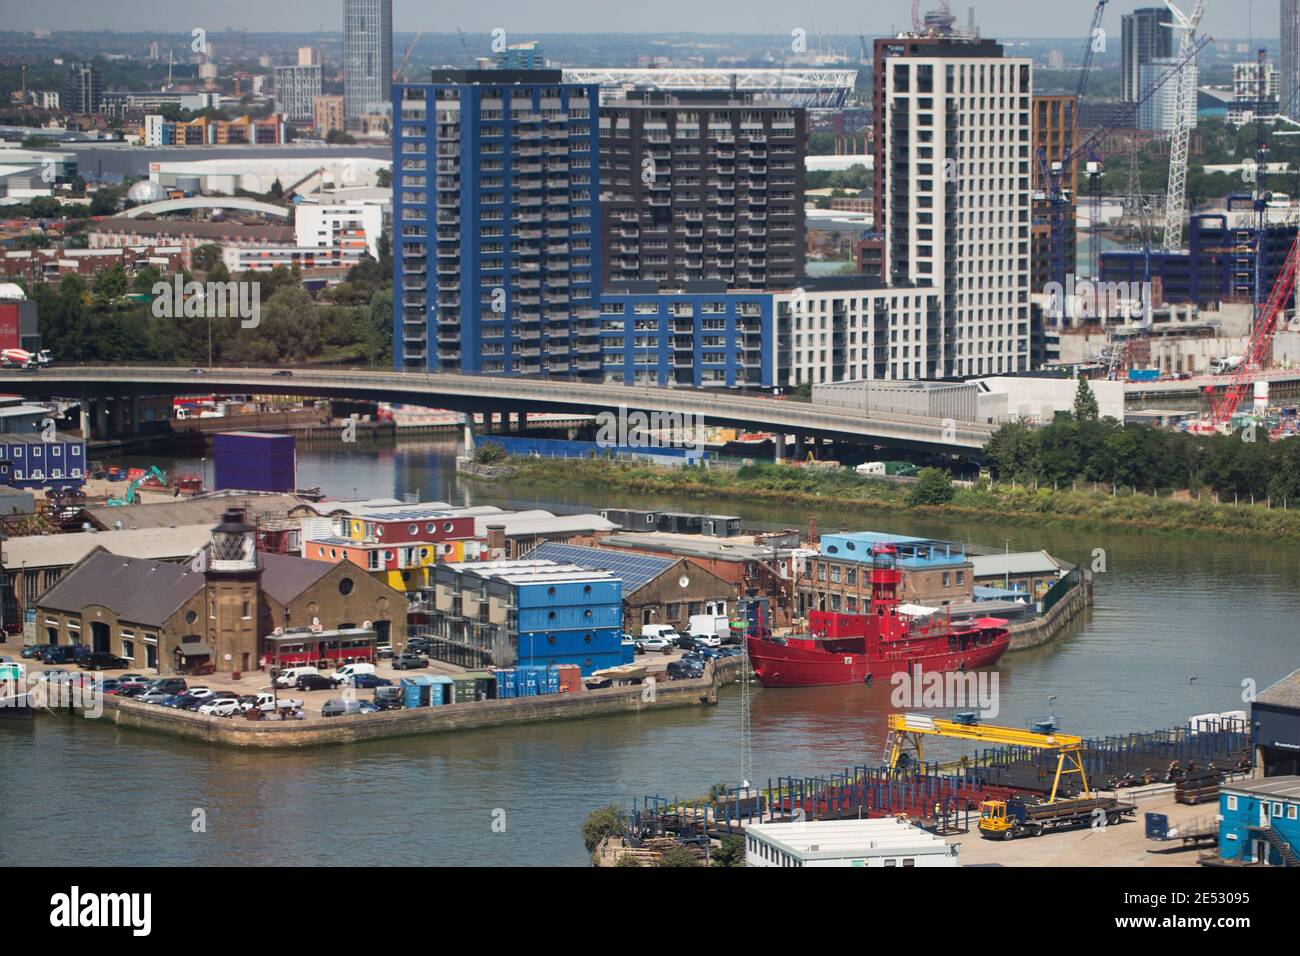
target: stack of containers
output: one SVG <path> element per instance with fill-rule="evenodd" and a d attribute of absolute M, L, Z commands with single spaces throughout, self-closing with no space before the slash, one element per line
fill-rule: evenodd
<path fill-rule="evenodd" d="M 522 666 L 578 665 L 585 677 L 597 670 L 623 664 L 625 651 L 622 645 L 622 581 L 604 571 L 578 572 L 575 579 L 522 581 L 515 585 L 518 614 L 518 662 Z"/>

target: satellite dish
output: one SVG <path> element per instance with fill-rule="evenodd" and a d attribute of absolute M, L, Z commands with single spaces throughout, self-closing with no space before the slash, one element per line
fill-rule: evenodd
<path fill-rule="evenodd" d="M 282 636 L 285 630 L 281 627 L 276 627 L 273 631 L 273 636 Z"/>
<path fill-rule="evenodd" d="M 367 630 L 373 630 L 373 623 L 369 620 L 363 622 L 362 629 Z"/>
<path fill-rule="evenodd" d="M 679 586 L 683 588 L 688 587 L 690 583 L 690 579 L 687 575 L 683 574 L 679 579 Z"/>

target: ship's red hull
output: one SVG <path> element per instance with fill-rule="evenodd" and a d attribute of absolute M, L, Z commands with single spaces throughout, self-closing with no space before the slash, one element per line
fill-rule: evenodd
<path fill-rule="evenodd" d="M 864 652 L 846 651 L 827 651 L 751 637 L 747 638 L 749 659 L 763 687 L 793 687 L 860 683 L 869 680 L 888 680 L 894 673 L 911 672 L 917 665 L 927 672 L 970 670 L 995 664 L 1010 645 L 1010 634 L 1003 628 L 984 633 L 964 647 L 953 651 L 948 639 L 930 637 L 892 643 L 888 652 L 874 657 Z"/>

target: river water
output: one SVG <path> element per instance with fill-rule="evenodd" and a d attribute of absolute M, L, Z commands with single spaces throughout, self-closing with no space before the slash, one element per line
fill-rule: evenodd
<path fill-rule="evenodd" d="M 716 708 L 688 708 L 281 753 L 239 753 L 85 720 L 43 717 L 29 723 L 0 722 L 0 864 L 586 864 L 578 828 L 591 808 L 647 795 L 688 796 L 740 779 L 740 690 L 729 687 Z M 1092 563 L 1101 548 L 1107 569 L 1096 577 L 1096 605 L 1045 648 L 1007 655 L 997 669 L 1001 710 L 995 722 L 1019 726 L 1052 712 L 1066 731 L 1092 736 L 1182 723 L 1192 714 L 1242 708 L 1242 681 L 1264 687 L 1300 666 L 1295 583 L 1300 575 L 1297 548 L 1266 542 L 1160 537 L 1147 534 L 920 518 L 886 511 L 818 509 L 818 528 L 878 529 L 1022 550 L 1044 548 L 1068 561 Z M 319 485 L 330 497 L 379 496 L 560 510 L 664 506 L 738 514 L 752 522 L 805 528 L 808 511 L 779 505 L 645 497 L 580 486 L 510 489 L 463 481 L 454 476 L 455 443 L 431 441 L 394 447 L 299 448 L 299 485 Z M 828 772 L 881 758 L 891 688 L 881 685 L 753 692 L 753 781 L 762 784 L 779 774 Z M 152 458 L 165 469 L 198 471 L 201 463 Z"/>

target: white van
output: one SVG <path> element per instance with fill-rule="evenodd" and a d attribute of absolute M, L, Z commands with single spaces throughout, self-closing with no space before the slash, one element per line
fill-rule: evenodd
<path fill-rule="evenodd" d="M 363 662 L 358 662 L 344 665 L 333 672 L 332 678 L 342 684 L 350 684 L 352 678 L 360 674 L 368 674 L 372 675 L 376 673 L 376 668 L 373 663 Z"/>
<path fill-rule="evenodd" d="M 693 615 L 689 618 L 687 631 L 691 637 L 708 640 L 711 646 L 719 646 L 712 643 L 712 639 L 720 639 L 729 636 L 730 632 L 729 617 L 722 615 L 701 614 L 703 615 Z"/>
<path fill-rule="evenodd" d="M 643 625 L 641 635 L 637 642 L 638 646 L 644 651 L 661 651 L 666 652 L 671 649 L 679 635 L 672 625 L 660 624 Z"/>
<path fill-rule="evenodd" d="M 296 666 L 282 671 L 276 679 L 275 683 L 277 687 L 290 687 L 294 686 L 299 678 L 306 675 L 320 675 L 319 669 L 313 666 Z"/>

